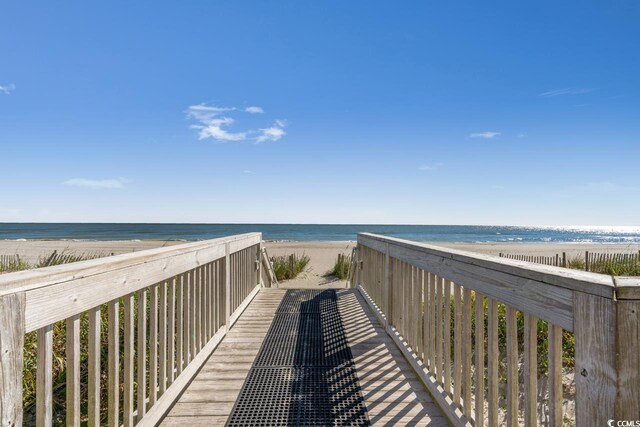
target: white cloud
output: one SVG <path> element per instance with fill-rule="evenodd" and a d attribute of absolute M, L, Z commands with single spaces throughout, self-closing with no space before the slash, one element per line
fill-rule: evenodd
<path fill-rule="evenodd" d="M 74 178 L 66 181 L 63 183 L 66 185 L 95 189 L 119 189 L 123 188 L 128 181 L 123 178 L 111 179 L 97 180 L 82 178 Z"/>
<path fill-rule="evenodd" d="M 472 138 L 476 138 L 491 139 L 493 138 L 501 135 L 501 132 L 497 132 L 487 131 L 485 132 L 474 133 L 470 134 L 471 139 Z"/>
<path fill-rule="evenodd" d="M 565 88 L 549 91 L 539 94 L 540 97 L 552 97 L 564 95 L 576 95 L 588 93 L 594 89 L 588 88 Z"/>
<path fill-rule="evenodd" d="M 10 84 L 6 85 L 0 85 L 0 92 L 3 92 L 4 94 L 9 95 L 11 92 L 15 90 L 16 86 L 13 84 Z"/>
<path fill-rule="evenodd" d="M 209 106 L 204 104 L 189 106 L 186 112 L 188 118 L 198 122 L 190 127 L 197 130 L 199 139 L 212 139 L 219 142 L 223 142 L 253 140 L 257 143 L 268 141 L 275 141 L 281 139 L 286 133 L 283 129 L 287 123 L 282 120 L 276 120 L 273 126 L 256 130 L 248 130 L 232 132 L 228 128 L 235 123 L 235 119 L 229 116 L 238 113 L 260 114 L 264 113 L 263 108 L 256 106 L 250 106 L 243 109 L 239 109 L 235 107 L 227 107 Z"/>
<path fill-rule="evenodd" d="M 264 109 L 258 106 L 250 106 L 245 108 L 245 111 L 251 114 L 260 114 L 264 113 Z"/>
<path fill-rule="evenodd" d="M 255 171 L 249 170 L 244 170 L 243 173 L 246 174 L 255 175 L 256 173 Z"/>
<path fill-rule="evenodd" d="M 287 124 L 281 120 L 276 120 L 273 126 L 268 128 L 258 129 L 261 133 L 256 139 L 256 143 L 260 143 L 268 141 L 276 141 L 282 138 L 286 133 L 283 127 Z"/>
<path fill-rule="evenodd" d="M 437 163 L 429 165 L 423 165 L 419 167 L 419 170 L 424 171 L 433 171 L 438 169 L 443 166 L 444 166 L 444 164 L 439 162 L 440 163 Z"/>

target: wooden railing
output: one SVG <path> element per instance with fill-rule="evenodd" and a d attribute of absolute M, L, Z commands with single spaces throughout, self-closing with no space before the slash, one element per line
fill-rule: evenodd
<path fill-rule="evenodd" d="M 0 425 L 5 426 L 22 425 L 23 421 L 23 350 L 25 334 L 37 333 L 37 366 L 35 423 L 39 426 L 51 426 L 53 417 L 53 380 L 52 375 L 54 326 L 63 323 L 66 342 L 64 356 L 66 383 L 64 412 L 67 426 L 79 426 L 85 419 L 90 427 L 106 423 L 111 426 L 154 425 L 160 420 L 259 289 L 261 283 L 260 276 L 261 233 L 247 234 L 4 275 L 0 276 Z M 81 322 L 88 327 L 81 337 Z M 85 403 L 81 406 L 82 396 L 88 396 Z M 106 408 L 100 405 L 107 400 Z"/>
<path fill-rule="evenodd" d="M 455 425 L 493 426 L 500 425 L 563 426 L 563 365 L 563 330 L 575 341 L 575 423 L 579 426 L 606 426 L 608 420 L 640 420 L 640 281 L 632 278 L 620 278 L 447 249 L 409 241 L 364 233 L 358 236 L 358 264 L 354 281 L 450 420 Z M 539 387 L 538 380 L 541 376 L 548 381 L 548 386 Z M 541 328 L 548 331 L 542 336 Z"/>

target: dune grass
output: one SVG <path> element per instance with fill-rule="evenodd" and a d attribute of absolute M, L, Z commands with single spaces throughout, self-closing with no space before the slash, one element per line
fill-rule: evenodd
<path fill-rule="evenodd" d="M 298 276 L 306 267 L 310 261 L 310 257 L 304 253 L 301 255 L 293 254 L 288 255 L 276 256 L 271 258 L 272 267 L 278 281 L 292 279 Z"/>
<path fill-rule="evenodd" d="M 329 274 L 333 275 L 342 280 L 346 280 L 349 274 L 351 262 L 351 257 L 344 254 L 339 254 L 335 262 L 333 269 Z"/>

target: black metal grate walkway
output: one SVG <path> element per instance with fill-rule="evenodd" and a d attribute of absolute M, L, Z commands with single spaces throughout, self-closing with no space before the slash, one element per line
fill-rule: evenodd
<path fill-rule="evenodd" d="M 317 291 L 313 290 L 289 290 L 283 298 L 261 348 L 244 384 L 226 425 L 232 427 L 241 426 L 370 426 L 352 357 L 347 341 L 338 309 L 337 296 L 334 290 Z"/>

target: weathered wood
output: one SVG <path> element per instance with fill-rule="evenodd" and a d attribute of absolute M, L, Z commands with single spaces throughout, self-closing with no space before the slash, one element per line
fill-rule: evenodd
<path fill-rule="evenodd" d="M 516 316 L 517 312 L 512 307 L 506 306 L 506 346 L 507 354 L 506 358 L 507 380 L 507 387 L 506 394 L 507 402 L 506 421 L 508 427 L 514 427 L 518 426 L 518 360 L 517 320 Z"/>
<path fill-rule="evenodd" d="M 616 326 L 616 352 L 618 356 L 617 365 L 618 375 L 617 379 L 618 383 L 617 387 L 618 391 L 614 418 L 620 420 L 640 420 L 640 301 L 624 301 L 617 301 Z"/>
<path fill-rule="evenodd" d="M 167 337 L 168 347 L 167 371 L 168 375 L 167 382 L 167 386 L 173 383 L 175 377 L 176 367 L 176 339 L 179 339 L 179 333 L 176 329 L 175 318 L 176 314 L 175 310 L 176 304 L 176 293 L 175 289 L 177 280 L 176 276 L 169 281 L 169 286 L 167 291 L 168 305 Z"/>
<path fill-rule="evenodd" d="M 125 427 L 132 427 L 134 423 L 134 293 L 123 296 L 124 306 L 124 359 L 123 357 L 124 371 L 123 410 L 123 422 Z"/>
<path fill-rule="evenodd" d="M 224 274 L 225 302 L 225 317 L 225 328 L 228 333 L 230 328 L 231 304 L 231 272 L 230 251 L 230 247 L 227 243 L 225 246 L 224 270 Z"/>
<path fill-rule="evenodd" d="M 101 311 L 99 306 L 90 310 L 88 314 L 89 325 L 88 350 L 88 423 L 89 427 L 100 426 L 100 387 L 101 371 L 100 366 L 101 344 L 100 340 L 101 332 Z"/>
<path fill-rule="evenodd" d="M 76 315 L 66 319 L 66 387 L 65 391 L 66 397 L 66 426 L 80 427 L 80 355 L 80 315 Z"/>
<path fill-rule="evenodd" d="M 563 399 L 562 378 L 562 330 L 559 326 L 553 325 L 548 325 L 548 339 L 549 393 L 549 426 L 558 426 L 562 425 L 562 403 Z"/>
<path fill-rule="evenodd" d="M 147 363 L 147 321 L 146 308 L 147 304 L 146 295 L 146 288 L 137 292 L 138 313 L 137 320 L 137 349 L 136 353 L 137 363 L 137 418 L 138 422 L 146 413 L 147 389 L 146 385 Z"/>
<path fill-rule="evenodd" d="M 485 365 L 484 332 L 485 327 L 484 320 L 485 316 L 484 303 L 484 295 L 475 292 L 475 381 L 475 426 L 484 426 L 484 394 L 485 372 L 484 363 Z"/>
<path fill-rule="evenodd" d="M 119 396 L 120 390 L 119 381 L 120 363 L 119 356 L 120 352 L 119 337 L 119 301 L 117 299 L 108 303 L 108 395 L 108 425 L 112 426 L 119 423 Z"/>
<path fill-rule="evenodd" d="M 50 427 L 52 424 L 52 392 L 53 380 L 52 375 L 53 341 L 53 325 L 49 325 L 38 330 L 37 345 L 37 361 L 36 384 L 36 427 Z"/>
<path fill-rule="evenodd" d="M 28 281 L 29 285 L 24 285 L 25 280 L 19 275 L 12 281 L 8 281 L 6 277 L 0 277 L 0 283 L 5 283 L 4 290 L 25 287 L 31 287 L 27 293 L 26 327 L 28 332 L 66 318 L 117 298 L 126 293 L 136 291 L 169 278 L 196 266 L 204 259 L 216 259 L 224 256 L 224 248 L 222 244 L 211 246 L 204 246 L 200 244 L 187 253 L 178 252 L 174 255 L 166 254 L 162 257 L 146 262 L 137 259 L 118 262 L 114 264 L 112 260 L 120 256 L 102 258 L 102 268 L 92 267 L 88 276 L 82 267 L 68 268 L 64 276 L 50 272 L 53 277 L 64 277 L 66 281 L 54 281 L 40 272 Z M 258 237 L 245 238 L 241 243 L 248 246 L 257 243 Z M 96 261 L 92 260 L 67 265 L 88 263 Z M 45 284 L 33 283 L 37 279 L 42 280 Z M 12 273 L 1 276 L 12 276 L 18 273 Z M 52 267 L 37 269 L 46 271 Z M 149 259 L 142 254 L 141 260 Z M 4 292 L 0 284 L 0 295 Z M 73 272 L 78 272 L 75 278 Z M 112 285 L 118 282 L 118 286 Z"/>
<path fill-rule="evenodd" d="M 167 353 L 168 344 L 167 335 L 167 324 L 170 316 L 167 304 L 167 294 L 168 282 L 165 281 L 160 284 L 159 291 L 158 324 L 159 349 L 158 358 L 159 367 L 158 378 L 158 394 L 162 395 L 166 389 L 168 376 L 167 371 L 168 360 Z M 173 340 L 174 335 L 174 331 L 169 330 L 170 339 Z"/>
<path fill-rule="evenodd" d="M 525 427 L 533 427 L 537 425 L 537 318 L 525 313 L 524 320 L 524 415 Z"/>
<path fill-rule="evenodd" d="M 450 328 L 451 322 L 451 282 L 445 278 L 444 283 L 444 321 L 443 319 L 444 325 L 444 389 L 447 394 L 451 395 L 451 332 Z"/>
<path fill-rule="evenodd" d="M 472 358 L 472 325 L 473 307 L 471 297 L 471 290 L 464 287 L 463 294 L 463 302 L 462 349 L 462 386 L 463 412 L 466 417 L 470 419 L 472 410 L 471 400 L 472 388 L 472 374 L 471 370 Z"/>
<path fill-rule="evenodd" d="M 487 395 L 488 405 L 488 422 L 489 426 L 494 426 L 498 425 L 498 389 L 499 385 L 498 370 L 499 351 L 498 344 L 498 303 L 493 299 L 489 298 L 488 315 L 488 391 Z"/>
<path fill-rule="evenodd" d="M 25 329 L 25 293 L 16 293 L 16 294 L 0 296 L 0 426 L 21 426 L 23 417 L 22 394 L 23 353 Z"/>
<path fill-rule="evenodd" d="M 461 290 L 459 285 L 454 283 L 454 351 L 453 374 L 453 401 L 459 406 L 461 406 L 461 392 L 462 370 L 462 318 L 461 295 Z"/>
<path fill-rule="evenodd" d="M 158 285 L 154 285 L 149 288 L 149 363 L 149 406 L 153 406 L 157 398 L 158 384 Z"/>
<path fill-rule="evenodd" d="M 430 245 L 363 233 L 358 235 L 358 243 L 370 247 L 378 247 L 389 242 L 391 256 L 404 260 L 422 269 L 452 280 L 461 285 L 480 292 L 508 304 L 521 311 L 528 312 L 569 330 L 572 326 L 571 294 L 574 289 L 612 298 L 614 287 L 612 278 L 602 275 L 541 265 L 534 265 L 492 256 L 434 247 Z"/>

